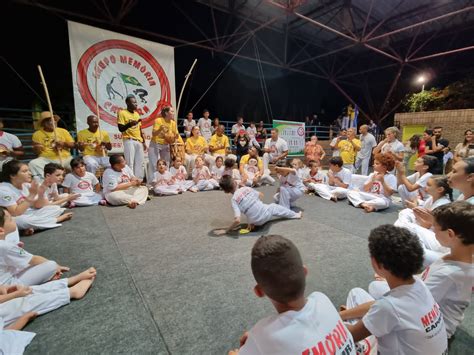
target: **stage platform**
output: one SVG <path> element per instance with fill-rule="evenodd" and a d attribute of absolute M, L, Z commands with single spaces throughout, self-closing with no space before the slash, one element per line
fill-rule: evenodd
<path fill-rule="evenodd" d="M 211 230 L 228 225 L 233 219 L 229 196 L 220 191 L 195 193 L 188 193 L 172 197 L 155 197 L 145 205 L 133 210 L 123 207 L 94 207 L 74 209 L 75 217 L 61 228 L 42 232 L 32 237 L 23 238 L 27 251 L 45 256 L 71 268 L 71 275 L 91 266 L 97 267 L 98 275 L 93 287 L 85 298 L 34 320 L 25 330 L 36 332 L 37 336 L 27 349 L 26 354 L 46 353 L 51 354 L 226 354 L 228 350 L 238 347 L 238 340 L 241 334 L 261 318 L 274 312 L 269 300 L 257 298 L 253 292 L 254 282 L 250 268 L 250 251 L 259 234 L 280 234 L 291 239 L 300 249 L 303 259 L 309 270 L 306 293 L 320 291 L 326 294 L 336 306 L 343 304 L 350 289 L 354 287 L 367 288 L 374 275 L 368 256 L 367 239 L 370 230 L 381 224 L 395 222 L 398 210 L 396 206 L 379 213 L 366 214 L 342 201 L 337 203 L 326 201 L 318 197 L 305 195 L 295 204 L 305 213 L 302 220 L 279 221 L 273 222 L 257 233 L 241 236 L 211 237 Z M 474 314 L 472 304 L 452 346 L 450 354 L 468 354 L 474 347 Z M 276 187 L 264 187 L 265 201 L 270 202 Z"/>

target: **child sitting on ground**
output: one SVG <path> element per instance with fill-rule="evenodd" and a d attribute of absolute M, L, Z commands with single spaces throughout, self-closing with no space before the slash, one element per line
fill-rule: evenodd
<path fill-rule="evenodd" d="M 228 355 L 261 354 L 301 354 L 305 355 L 314 354 L 356 354 L 354 341 L 328 297 L 321 292 L 313 292 L 306 299 L 304 295 L 307 270 L 302 261 L 301 256 L 297 248 L 290 240 L 278 235 L 267 235 L 259 238 L 252 249 L 251 258 L 251 266 L 253 275 L 257 283 L 253 290 L 258 297 L 268 297 L 278 313 L 261 320 L 247 333 L 240 339 L 241 346 L 239 350 L 230 351 Z"/>
<path fill-rule="evenodd" d="M 217 181 L 219 181 L 223 174 L 224 170 L 224 164 L 223 166 L 224 161 L 222 156 L 217 156 L 215 160 L 215 164 L 212 166 L 211 171 L 212 178 L 216 180 Z"/>
<path fill-rule="evenodd" d="M 348 169 L 343 167 L 343 161 L 341 157 L 337 156 L 338 157 L 332 157 L 329 162 L 329 170 L 327 175 L 328 177 L 327 183 L 316 183 L 312 185 L 313 188 L 316 194 L 327 200 L 331 200 L 336 202 L 340 199 L 346 198 L 349 186 L 350 186 L 352 178 L 352 172 Z"/>
<path fill-rule="evenodd" d="M 47 163 L 44 168 L 44 179 L 42 183 L 46 188 L 45 195 L 51 205 L 65 206 L 80 196 L 77 194 L 73 194 L 65 193 L 59 194 L 58 188 L 58 184 L 62 184 L 64 180 L 64 168 L 60 165 L 56 163 Z"/>
<path fill-rule="evenodd" d="M 302 160 L 297 158 L 295 158 L 291 160 L 290 166 L 294 169 L 295 169 L 298 177 L 302 180 L 303 180 L 303 176 L 306 174 L 309 169 L 305 166 Z"/>
<path fill-rule="evenodd" d="M 72 172 L 66 175 L 63 184 L 62 184 L 66 193 L 71 193 L 75 195 L 79 195 L 79 197 L 70 202 L 69 207 L 72 208 L 76 206 L 106 205 L 106 201 L 103 197 L 100 191 L 101 187 L 97 177 L 93 173 L 86 171 L 86 166 L 82 158 L 78 157 L 71 160 L 71 166 Z"/>
<path fill-rule="evenodd" d="M 194 184 L 194 186 L 189 190 L 193 192 L 202 191 L 207 191 L 212 190 L 219 187 L 219 183 L 214 179 L 213 179 L 208 167 L 204 165 L 204 160 L 201 156 L 197 156 L 195 160 L 194 166 L 195 166 L 192 172 L 192 176 Z"/>
<path fill-rule="evenodd" d="M 194 182 L 191 180 L 186 180 L 188 175 L 186 169 L 183 164 L 182 160 L 179 156 L 175 156 L 172 160 L 172 165 L 169 170 L 173 177 L 176 184 L 178 184 L 180 188 L 183 192 L 186 191 L 194 185 Z"/>
<path fill-rule="evenodd" d="M 179 194 L 183 192 L 181 189 L 179 184 L 175 182 L 175 180 L 172 175 L 167 169 L 167 162 L 163 159 L 159 159 L 157 162 L 157 170 L 154 175 L 152 182 L 153 190 L 156 195 L 161 196 L 171 195 L 175 195 Z"/>
<path fill-rule="evenodd" d="M 379 154 L 381 153 L 375 155 L 374 162 L 374 172 L 368 176 L 368 180 L 363 187 L 364 192 L 360 191 L 352 190 L 347 193 L 347 197 L 350 203 L 357 207 L 363 208 L 368 213 L 388 208 L 391 203 L 391 195 L 395 192 L 397 187 L 396 182 L 396 177 L 389 172 L 393 170 L 395 163 L 395 161 L 392 154 Z"/>
<path fill-rule="evenodd" d="M 224 162 L 224 171 L 222 175 L 223 176 L 230 176 L 237 182 L 239 186 L 243 186 L 241 184 L 241 176 L 239 170 L 235 168 L 235 160 L 231 158 L 226 158 Z"/>
<path fill-rule="evenodd" d="M 417 238 L 407 230 L 390 225 L 382 225 L 372 230 L 369 237 L 369 249 L 372 265 L 376 273 L 386 279 L 391 290 L 380 299 L 375 301 L 367 292 L 359 288 L 351 290 L 347 299 L 347 305 L 342 307 L 340 314 L 343 320 L 353 320 L 363 318 L 356 323 L 347 326 L 356 342 L 360 341 L 372 335 L 377 338 L 378 354 L 447 354 L 447 335 L 443 317 L 437 304 L 426 285 L 418 278 L 413 276 L 421 269 L 423 261 L 423 250 Z"/>
<path fill-rule="evenodd" d="M 433 210 L 434 222 L 434 229 L 436 238 L 442 246 L 449 248 L 449 253 L 428 266 L 420 276 L 439 305 L 445 322 L 448 338 L 452 337 L 464 318 L 464 313 L 471 303 L 472 283 L 474 279 L 474 269 L 472 256 L 474 252 L 474 210 L 474 206 L 464 201 L 459 201 L 441 206 Z M 376 299 L 380 298 L 390 289 L 386 281 L 379 280 L 372 282 L 369 286 L 369 293 Z"/>
<path fill-rule="evenodd" d="M 269 205 L 265 204 L 261 201 L 263 194 L 249 187 L 241 187 L 239 188 L 237 183 L 230 175 L 224 175 L 220 182 L 220 186 L 225 193 L 234 194 L 231 201 L 234 214 L 234 221 L 232 224 L 224 233 L 229 232 L 240 226 L 240 222 L 241 214 L 246 215 L 248 223 L 247 230 L 252 231 L 254 227 L 263 225 L 273 219 L 278 218 L 300 219 L 302 215 L 301 211 L 297 213 L 283 206 L 273 203 Z"/>
<path fill-rule="evenodd" d="M 320 162 L 319 161 L 311 160 L 308 164 L 309 169 L 307 170 L 306 171 L 303 175 L 302 181 L 309 191 L 314 191 L 315 189 L 314 185 L 317 184 L 327 184 L 327 175 L 323 173 L 319 170 L 320 166 Z"/>
<path fill-rule="evenodd" d="M 32 320 L 36 317 L 36 312 L 29 312 L 21 317 L 13 324 L 7 327 L 5 327 L 2 316 L 0 319 L 0 354 L 23 354 L 25 348 L 29 345 L 36 334 L 32 332 L 20 331 L 22 329 Z"/>
<path fill-rule="evenodd" d="M 278 175 L 280 183 L 280 186 L 277 193 L 274 196 L 274 200 L 280 205 L 289 209 L 295 201 L 299 198 L 304 195 L 305 191 L 305 187 L 300 178 L 298 174 L 298 170 L 294 168 L 290 167 L 282 167 L 278 166 L 274 169 Z M 297 166 L 299 162 L 295 162 L 295 166 Z M 290 164 L 294 163 L 292 161 Z"/>
<path fill-rule="evenodd" d="M 257 158 L 250 157 L 247 163 L 243 165 L 243 169 L 245 173 L 247 178 L 246 179 L 245 186 L 254 187 L 260 186 L 259 182 L 258 182 L 261 176 Z M 242 164 L 242 159 L 241 161 L 241 166 Z"/>

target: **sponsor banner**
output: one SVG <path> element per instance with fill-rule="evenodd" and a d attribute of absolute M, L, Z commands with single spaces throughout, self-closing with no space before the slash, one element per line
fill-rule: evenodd
<path fill-rule="evenodd" d="M 289 150 L 289 156 L 297 156 L 304 155 L 305 137 L 305 123 L 303 122 L 288 121 L 278 120 L 273 120 L 273 127 L 278 129 L 279 132 L 279 136 L 287 142 Z"/>
<path fill-rule="evenodd" d="M 151 137 L 152 126 L 155 118 L 159 116 L 162 107 L 169 105 L 175 106 L 175 89 L 174 48 L 172 47 L 69 21 L 68 23 L 76 121 L 77 131 L 88 128 L 86 120 L 89 115 L 97 113 L 96 103 L 99 107 L 101 129 L 107 131 L 110 136 L 114 152 L 123 152 L 121 135 L 117 127 L 117 113 L 119 109 L 126 108 L 125 99 L 127 95 L 131 94 L 135 95 L 138 105 L 138 111 L 142 120 L 142 126 L 148 141 Z M 96 96 L 96 80 L 98 96 Z"/>

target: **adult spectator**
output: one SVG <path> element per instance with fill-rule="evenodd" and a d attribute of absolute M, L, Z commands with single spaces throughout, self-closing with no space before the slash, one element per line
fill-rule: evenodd
<path fill-rule="evenodd" d="M 232 137 L 234 140 L 235 144 L 237 144 L 236 138 L 240 131 L 243 130 L 245 131 L 245 127 L 243 124 L 243 117 L 239 116 L 238 115 L 236 124 L 233 125 L 231 129 L 231 133 Z"/>
<path fill-rule="evenodd" d="M 220 124 L 220 122 L 219 118 L 215 117 L 217 118 L 214 118 L 211 128 L 211 131 L 213 135 L 215 134 Z"/>
<path fill-rule="evenodd" d="M 20 159 L 24 154 L 24 149 L 21 142 L 18 137 L 12 134 L 3 131 L 4 125 L 3 119 L 0 117 L 0 173 L 2 169 L 3 164 L 13 159 Z"/>
<path fill-rule="evenodd" d="M 257 130 L 256 137 L 257 142 L 262 146 L 267 138 L 267 131 L 264 125 L 263 121 L 260 121 L 256 129 Z"/>
<path fill-rule="evenodd" d="M 404 143 L 405 150 L 404 151 L 403 166 L 404 164 L 405 171 L 410 171 L 409 166 L 410 160 L 413 156 L 420 157 L 425 156 L 425 147 L 426 143 L 422 136 L 418 134 L 414 134 L 408 141 Z"/>
<path fill-rule="evenodd" d="M 343 162 L 343 167 L 350 170 L 352 174 L 354 169 L 354 165 L 356 158 L 356 154 L 361 148 L 361 144 L 360 140 L 356 138 L 355 128 L 348 128 L 347 131 L 347 139 L 340 140 L 337 144 L 335 149 L 338 149 L 340 153 L 340 157 L 342 158 Z"/>
<path fill-rule="evenodd" d="M 374 155 L 380 153 L 384 154 L 391 153 L 397 161 L 403 161 L 404 153 L 405 148 L 403 144 L 397 139 L 400 133 L 399 129 L 396 127 L 388 127 L 385 131 L 385 139 L 380 142 L 374 149 L 373 153 Z"/>
<path fill-rule="evenodd" d="M 370 120 L 369 123 L 368 127 L 369 133 L 370 133 L 375 136 L 376 136 L 378 132 L 378 128 L 376 123 L 372 120 Z"/>
<path fill-rule="evenodd" d="M 279 133 L 277 128 L 273 128 L 271 131 L 271 137 L 265 141 L 264 150 L 263 160 L 264 166 L 264 171 L 266 175 L 269 169 L 268 167 L 269 163 L 277 164 L 280 161 L 285 161 L 289 151 L 288 146 L 286 141 L 279 137 Z"/>
<path fill-rule="evenodd" d="M 70 149 L 74 147 L 75 143 L 68 131 L 62 128 L 57 128 L 57 122 L 61 119 L 57 114 L 52 118 L 50 112 L 45 111 L 41 113 L 39 121 L 40 129 L 34 132 L 32 139 L 34 152 L 38 154 L 38 158 L 31 160 L 29 164 L 29 168 L 33 176 L 42 179 L 44 172 L 44 166 L 49 163 L 56 163 L 62 165 L 65 169 L 70 169 L 70 162 L 72 159 Z M 54 118 L 56 125 L 52 122 Z"/>
<path fill-rule="evenodd" d="M 237 134 L 235 138 L 237 161 L 236 159 L 237 164 L 240 164 L 240 160 L 242 156 L 248 154 L 248 150 L 251 145 L 250 144 L 250 139 L 245 130 L 240 130 Z"/>
<path fill-rule="evenodd" d="M 443 138 L 442 137 L 442 127 L 437 126 L 433 130 L 433 135 L 430 141 L 426 142 L 426 146 L 425 153 L 437 157 L 438 163 L 436 167 L 433 171 L 434 174 L 443 174 L 444 170 L 444 163 L 443 159 L 444 157 L 444 153 L 449 146 L 449 141 Z"/>
<path fill-rule="evenodd" d="M 95 174 L 99 167 L 107 168 L 110 167 L 109 159 L 107 151 L 112 149 L 112 146 L 109 135 L 106 130 L 99 130 L 99 121 L 98 117 L 94 115 L 89 115 L 87 119 L 88 128 L 78 132 L 77 141 L 78 139 L 77 147 L 82 152 L 87 171 Z"/>
<path fill-rule="evenodd" d="M 324 150 L 321 145 L 318 144 L 318 139 L 316 135 L 313 135 L 308 142 L 306 142 L 304 150 L 305 160 L 306 164 L 313 160 L 318 162 L 319 163 L 323 160 L 326 154 Z"/>
<path fill-rule="evenodd" d="M 223 157 L 224 161 L 226 157 L 228 157 L 237 160 L 237 157 L 231 153 L 229 139 L 224 133 L 226 127 L 222 124 L 217 127 L 215 134 L 211 138 L 209 144 L 209 150 L 213 159 L 212 160 L 213 164 L 215 162 L 215 158 L 219 156 Z"/>
<path fill-rule="evenodd" d="M 134 95 L 128 95 L 125 100 L 127 108 L 118 112 L 118 117 L 117 122 L 119 130 L 122 134 L 124 152 L 124 156 L 128 166 L 132 169 L 134 175 L 139 179 L 143 179 L 144 173 L 143 165 L 144 159 L 144 154 L 147 149 L 144 136 L 141 127 L 141 121 L 139 113 L 137 111 L 138 105 Z"/>
<path fill-rule="evenodd" d="M 186 114 L 186 116 L 183 122 L 184 132 L 186 138 L 187 138 L 191 135 L 191 131 L 194 126 L 196 126 L 196 122 L 193 118 L 193 113 L 194 112 L 190 111 Z"/>
<path fill-rule="evenodd" d="M 465 158 L 472 157 L 474 157 L 474 135 L 472 130 L 469 129 L 464 132 L 464 141 L 456 146 L 455 149 L 454 161 L 455 163 Z"/>
<path fill-rule="evenodd" d="M 361 175 L 368 175 L 369 165 L 373 148 L 377 145 L 375 137 L 369 132 L 369 128 L 366 124 L 359 127 L 361 147 L 357 154 L 355 164 L 355 168 L 356 172 L 361 169 Z"/>
<path fill-rule="evenodd" d="M 332 156 L 335 157 L 340 156 L 340 152 L 337 147 L 338 143 L 342 140 L 346 140 L 347 138 L 347 130 L 345 129 L 341 129 L 340 131 L 339 129 L 339 134 L 335 138 L 334 137 L 330 143 L 330 145 L 332 152 Z"/>
<path fill-rule="evenodd" d="M 205 139 L 208 143 L 212 135 L 211 127 L 212 125 L 211 121 L 209 117 L 210 113 L 209 110 L 205 109 L 203 111 L 203 117 L 200 118 L 197 124 L 200 130 L 200 133 L 204 139 Z"/>
<path fill-rule="evenodd" d="M 191 132 L 191 136 L 186 140 L 185 149 L 185 168 L 189 175 L 191 174 L 194 167 L 195 159 L 199 156 L 203 156 L 206 162 L 209 162 L 212 158 L 207 154 L 208 150 L 208 145 L 205 139 L 201 136 L 199 126 L 194 126 Z"/>

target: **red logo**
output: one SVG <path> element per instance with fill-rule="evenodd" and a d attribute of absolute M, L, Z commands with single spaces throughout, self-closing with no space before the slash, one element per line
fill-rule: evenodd
<path fill-rule="evenodd" d="M 305 135 L 305 131 L 303 127 L 299 127 L 297 131 L 297 133 L 299 136 L 303 136 Z"/>
<path fill-rule="evenodd" d="M 85 181 L 80 181 L 77 186 L 78 186 L 79 189 L 85 190 L 89 189 L 90 185 L 91 186 L 89 182 Z"/>
<path fill-rule="evenodd" d="M 171 93 L 169 81 L 163 69 L 156 59 L 145 49 L 133 43 L 122 40 L 105 40 L 88 48 L 80 58 L 77 69 L 77 79 L 78 89 L 84 102 L 92 112 L 96 113 L 95 82 L 97 77 L 99 110 L 101 119 L 115 127 L 118 110 L 125 108 L 125 97 L 130 94 L 136 95 L 138 106 L 138 112 L 143 120 L 142 127 L 147 127 L 153 124 L 154 120 L 159 114 L 162 108 L 171 104 Z"/>

